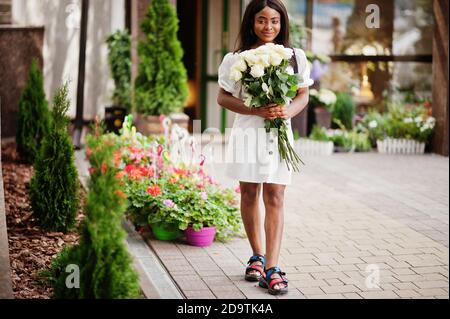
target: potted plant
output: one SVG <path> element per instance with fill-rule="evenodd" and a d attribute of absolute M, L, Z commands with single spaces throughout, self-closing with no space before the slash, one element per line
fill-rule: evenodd
<path fill-rule="evenodd" d="M 314 89 L 310 89 L 310 103 L 314 108 L 315 120 L 318 125 L 327 129 L 331 128 L 332 118 L 332 108 L 336 100 L 336 96 L 333 91 L 326 89 L 322 89 L 318 90 Z"/>
<path fill-rule="evenodd" d="M 159 120 L 159 115 L 165 115 L 170 117 L 173 123 L 188 129 L 189 117 L 181 111 L 188 97 L 187 78 L 187 73 L 182 61 L 183 51 L 177 36 L 178 26 L 178 20 L 175 8 L 166 0 L 153 0 L 149 6 L 147 16 L 141 26 L 145 39 L 138 44 L 139 66 L 138 75 L 135 81 L 135 117 L 137 130 L 145 135 L 163 133 Z"/>
<path fill-rule="evenodd" d="M 112 98 L 114 105 L 105 108 L 105 123 L 108 131 L 118 133 L 120 128 L 121 128 L 125 117 L 131 110 L 131 36 L 127 30 L 119 30 L 109 36 L 106 41 L 108 48 L 108 60 L 112 77 L 115 83 L 115 87 Z"/>

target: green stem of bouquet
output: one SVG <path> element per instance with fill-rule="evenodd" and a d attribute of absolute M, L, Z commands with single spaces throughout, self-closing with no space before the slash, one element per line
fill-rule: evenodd
<path fill-rule="evenodd" d="M 285 120 L 281 119 L 277 119 L 273 120 L 265 120 L 268 133 L 273 128 L 277 129 L 278 135 L 278 147 L 280 156 L 280 160 L 284 160 L 289 170 L 293 169 L 295 172 L 299 172 L 299 163 L 305 164 L 301 159 L 293 148 L 289 141 L 287 133 L 287 126 Z"/>

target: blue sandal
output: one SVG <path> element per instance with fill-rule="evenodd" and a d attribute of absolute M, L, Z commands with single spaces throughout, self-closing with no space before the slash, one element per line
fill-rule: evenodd
<path fill-rule="evenodd" d="M 270 294 L 275 295 L 286 294 L 288 291 L 288 281 L 286 277 L 285 278 L 286 273 L 282 272 L 280 268 L 278 267 L 273 267 L 265 270 L 265 277 L 263 276 L 262 275 L 259 281 L 259 286 L 263 288 L 266 288 Z M 278 289 L 274 289 L 273 287 L 277 284 L 282 284 L 280 283 L 285 283 L 285 287 Z M 281 278 L 272 278 L 273 273 L 279 274 Z"/>
<path fill-rule="evenodd" d="M 250 258 L 247 264 L 248 265 L 245 272 L 245 280 L 248 281 L 254 282 L 259 281 L 263 274 L 266 261 L 265 256 L 257 254 Z M 250 265 L 253 263 L 258 261 L 262 263 L 262 266 L 258 265 Z M 259 276 L 258 274 L 250 274 L 251 271 L 255 271 L 259 272 Z"/>

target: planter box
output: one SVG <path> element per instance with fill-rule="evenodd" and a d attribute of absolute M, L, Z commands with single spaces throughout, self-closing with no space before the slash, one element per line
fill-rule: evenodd
<path fill-rule="evenodd" d="M 396 139 L 388 138 L 382 141 L 377 139 L 377 148 L 379 153 L 384 154 L 424 154 L 425 150 L 425 143 L 407 139 Z"/>
<path fill-rule="evenodd" d="M 164 133 L 164 130 L 160 122 L 159 116 L 151 116 L 145 115 L 138 113 L 133 113 L 134 123 L 138 132 L 139 132 L 146 136 L 151 135 L 159 135 Z M 189 122 L 189 118 L 186 114 L 182 113 L 176 113 L 169 116 L 172 122 L 172 125 L 176 124 L 182 128 L 188 129 Z"/>
<path fill-rule="evenodd" d="M 295 142 L 295 148 L 300 156 L 305 155 L 332 155 L 334 151 L 334 146 L 333 142 L 316 141 L 309 139 L 301 138 Z"/>

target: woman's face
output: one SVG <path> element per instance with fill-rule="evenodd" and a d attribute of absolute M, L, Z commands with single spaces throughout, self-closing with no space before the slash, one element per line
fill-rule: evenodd
<path fill-rule="evenodd" d="M 281 16 L 278 11 L 277 11 L 267 6 L 255 15 L 254 32 L 261 42 L 265 43 L 269 43 L 274 41 L 280 32 L 281 28 Z"/>

